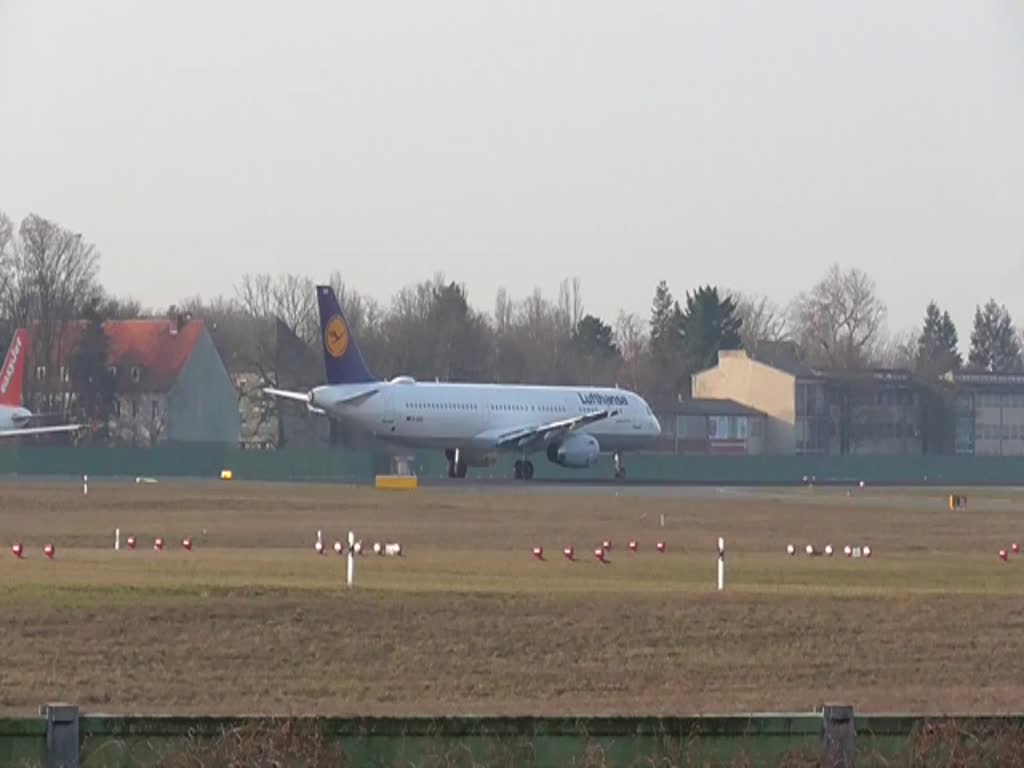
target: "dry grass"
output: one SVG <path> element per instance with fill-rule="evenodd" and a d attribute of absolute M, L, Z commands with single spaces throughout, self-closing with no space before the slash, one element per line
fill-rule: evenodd
<path fill-rule="evenodd" d="M 18 539 L 29 548 L 26 561 L 1 556 L 0 712 L 29 713 L 46 699 L 74 700 L 89 710 L 290 714 L 531 714 L 670 713 L 809 709 L 827 700 L 853 703 L 860 711 L 992 712 L 1020 709 L 1019 637 L 1024 625 L 1024 562 L 1000 564 L 993 553 L 1023 533 L 1015 495 L 993 490 L 974 498 L 969 512 L 950 513 L 941 494 L 822 491 L 723 494 L 702 498 L 437 490 L 395 495 L 352 487 L 162 483 L 152 486 L 93 483 L 86 498 L 75 485 L 0 485 L 0 526 L 5 546 Z M 330 543 L 352 527 L 366 539 L 400 539 L 405 559 L 362 557 L 357 566 L 358 590 L 345 591 L 343 558 L 314 556 L 311 546 L 318 527 Z M 783 547 L 808 543 L 870 543 L 877 554 L 870 560 L 787 558 Z M 715 539 L 721 534 L 729 545 L 729 586 L 724 596 L 715 592 Z M 111 552 L 114 526 L 141 537 L 138 552 Z M 587 552 L 604 537 L 615 541 L 611 566 L 594 563 Z M 195 552 L 149 550 L 156 534 L 173 546 L 185 534 L 196 541 Z M 51 539 L 59 549 L 54 563 L 43 559 L 40 547 Z M 565 563 L 559 550 L 574 543 L 582 562 Z M 535 543 L 544 545 L 550 561 L 537 564 L 529 554 Z M 632 536 L 646 548 L 635 557 L 622 550 Z M 670 545 L 664 557 L 650 551 L 659 537 Z"/>

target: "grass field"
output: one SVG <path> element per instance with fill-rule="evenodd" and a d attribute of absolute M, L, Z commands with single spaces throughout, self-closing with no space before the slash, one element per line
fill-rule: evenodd
<path fill-rule="evenodd" d="M 43 701 L 61 699 L 106 712 L 405 714 L 668 714 L 811 709 L 824 701 L 852 703 L 861 711 L 978 712 L 1020 711 L 1020 639 L 1024 626 L 1024 558 L 1003 564 L 995 552 L 1024 536 L 1023 495 L 1016 491 L 971 491 L 968 511 L 949 512 L 942 490 L 916 491 L 809 489 L 770 492 L 705 490 L 640 496 L 625 489 L 563 492 L 502 487 L 389 493 L 363 488 L 317 485 L 92 483 L 88 497 L 75 484 L 0 484 L 0 532 L 5 549 L 18 540 L 26 547 L 26 560 L 0 552 L 0 713 L 30 713 Z M 359 558 L 356 591 L 344 589 L 344 558 L 313 554 L 315 531 L 322 528 L 328 546 L 351 528 L 365 541 L 399 540 L 404 558 Z M 786 543 L 818 545 L 870 544 L 872 559 L 786 557 Z M 728 542 L 728 584 L 724 594 L 715 590 L 717 536 Z M 112 552 L 114 527 L 139 537 L 139 550 Z M 606 537 L 614 542 L 609 566 L 593 562 L 592 549 Z M 560 549 L 574 544 L 580 562 L 565 562 Z M 168 551 L 152 552 L 153 537 L 164 536 Z M 54 562 L 41 555 L 49 541 L 58 547 Z M 534 545 L 545 547 L 547 563 L 531 558 Z M 640 554 L 624 551 L 629 538 L 640 540 Z M 180 550 L 183 535 L 196 542 L 192 554 Z M 659 538 L 669 545 L 663 556 L 652 549 Z"/>

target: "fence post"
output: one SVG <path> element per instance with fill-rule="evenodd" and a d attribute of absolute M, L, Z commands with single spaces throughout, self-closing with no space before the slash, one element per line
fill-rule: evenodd
<path fill-rule="evenodd" d="M 855 762 L 855 733 L 854 710 L 852 706 L 846 705 L 825 705 L 823 710 L 825 767 L 830 768 L 854 768 Z"/>
<path fill-rule="evenodd" d="M 77 705 L 61 704 L 46 704 L 44 710 L 47 720 L 47 768 L 79 768 L 79 711 Z"/>
<path fill-rule="evenodd" d="M 718 574 L 717 587 L 720 592 L 724 589 L 725 577 L 725 547 L 724 538 L 720 537 L 718 539 L 718 565 L 717 576 Z"/>
<path fill-rule="evenodd" d="M 353 531 L 348 531 L 348 538 L 347 561 L 347 584 L 348 588 L 352 588 L 354 585 L 354 581 L 355 553 L 354 548 L 355 540 Z"/>

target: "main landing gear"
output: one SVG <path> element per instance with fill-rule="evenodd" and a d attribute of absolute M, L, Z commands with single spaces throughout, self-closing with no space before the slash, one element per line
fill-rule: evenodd
<path fill-rule="evenodd" d="M 461 452 L 457 449 L 448 449 L 446 452 L 446 457 L 448 460 L 448 478 L 466 478 L 468 466 L 464 458 L 461 457 Z"/>
<path fill-rule="evenodd" d="M 514 465 L 514 478 L 518 480 L 532 480 L 534 473 L 534 467 L 532 462 L 528 460 L 517 460 Z"/>
<path fill-rule="evenodd" d="M 615 471 L 615 480 L 621 480 L 625 479 L 626 471 L 619 452 L 615 452 L 613 455 Z"/>

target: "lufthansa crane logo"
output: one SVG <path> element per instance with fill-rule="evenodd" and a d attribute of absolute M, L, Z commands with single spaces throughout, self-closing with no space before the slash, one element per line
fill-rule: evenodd
<path fill-rule="evenodd" d="M 324 333 L 324 341 L 327 352 L 334 358 L 342 358 L 347 350 L 349 340 L 349 334 L 345 323 L 340 315 L 334 315 L 326 325 Z"/>

